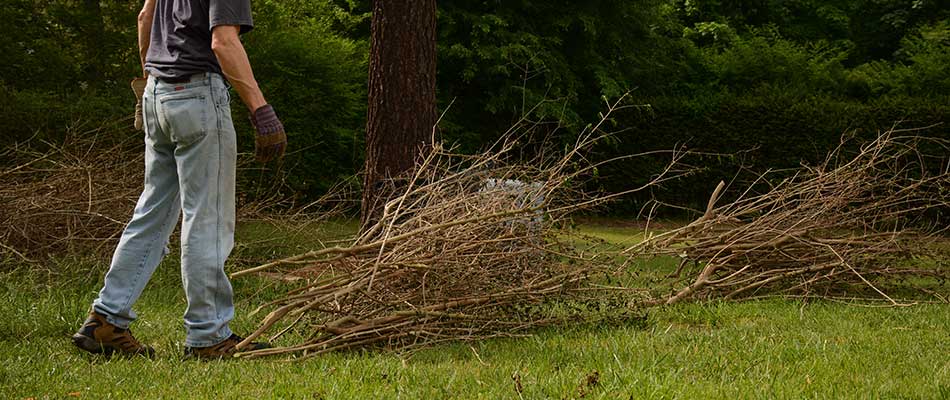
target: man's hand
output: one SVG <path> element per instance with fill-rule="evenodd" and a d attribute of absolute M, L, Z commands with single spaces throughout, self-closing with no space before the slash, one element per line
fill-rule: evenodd
<path fill-rule="evenodd" d="M 143 78 L 136 78 L 131 81 L 132 89 L 136 98 L 135 112 L 134 125 L 135 129 L 140 131 L 143 130 L 143 117 L 142 100 L 147 83 L 147 79 Z"/>
<path fill-rule="evenodd" d="M 271 105 L 267 104 L 255 110 L 251 116 L 251 120 L 256 132 L 256 136 L 255 147 L 257 160 L 262 163 L 266 163 L 274 159 L 279 159 L 283 157 L 285 153 L 287 145 L 287 140 L 284 128 Z"/>

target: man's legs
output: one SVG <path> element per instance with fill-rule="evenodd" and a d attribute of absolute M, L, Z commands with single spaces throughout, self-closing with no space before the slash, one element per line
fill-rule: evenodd
<path fill-rule="evenodd" d="M 219 75 L 209 74 L 206 80 L 207 85 L 199 88 L 186 89 L 182 92 L 194 91 L 193 95 L 181 94 L 169 94 L 160 105 L 162 112 L 169 120 L 169 125 L 175 125 L 174 115 L 191 115 L 188 123 L 177 124 L 171 136 L 179 138 L 175 158 L 178 167 L 183 215 L 181 261 L 183 284 L 188 302 L 188 307 L 184 316 L 187 333 L 186 343 L 187 347 L 208 347 L 228 339 L 232 333 L 228 325 L 234 314 L 232 287 L 224 270 L 224 264 L 233 247 L 235 217 L 236 135 L 230 115 L 227 88 Z M 203 120 L 203 135 L 190 135 L 194 127 L 187 125 L 197 120 Z"/>
<path fill-rule="evenodd" d="M 149 91 L 145 97 L 144 105 L 146 137 L 144 189 L 138 201 L 132 218 L 123 233 L 113 256 L 110 268 L 105 277 L 105 283 L 93 305 L 93 310 L 104 316 L 108 322 L 125 330 L 136 317 L 132 308 L 165 253 L 167 241 L 176 224 L 180 214 L 179 191 L 179 178 L 175 161 L 174 146 L 157 121 L 154 95 Z M 154 91 L 154 83 L 149 83 L 147 90 Z"/>
<path fill-rule="evenodd" d="M 93 310 L 122 331 L 136 318 L 131 308 L 162 258 L 167 240 L 180 214 L 184 213 L 182 228 L 182 278 L 188 302 L 185 318 L 187 333 L 186 346 L 198 350 L 212 350 L 199 356 L 217 356 L 233 350 L 234 340 L 228 324 L 234 314 L 232 287 L 224 271 L 224 263 L 233 247 L 235 215 L 236 136 L 230 114 L 228 89 L 219 75 L 207 74 L 204 79 L 196 79 L 184 84 L 166 84 L 150 78 L 144 102 L 146 137 L 146 172 L 145 187 L 132 220 L 127 227 L 117 248 L 103 288 Z M 88 326 L 102 326 L 103 322 L 87 321 Z"/>

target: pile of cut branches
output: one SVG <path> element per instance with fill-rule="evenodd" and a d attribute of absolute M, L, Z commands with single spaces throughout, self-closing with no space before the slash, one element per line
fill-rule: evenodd
<path fill-rule="evenodd" d="M 0 166 L 0 225 L 0 254 L 28 262 L 41 260 L 51 255 L 74 254 L 78 253 L 105 256 L 111 252 L 131 215 L 143 186 L 143 143 L 141 134 L 129 134 L 122 128 L 106 126 L 89 130 L 70 130 L 58 141 L 33 140 L 10 146 L 0 152 L 3 162 Z M 293 196 L 286 194 L 282 181 L 268 180 L 254 188 L 245 183 L 238 188 L 238 214 L 241 219 L 263 219 L 289 226 L 299 225 L 292 221 L 306 217 L 308 223 L 318 220 L 312 205 L 302 207 L 293 203 Z M 239 170 L 258 168 L 250 155 L 239 157 Z M 342 202 L 324 198 L 319 204 L 339 207 Z M 275 210 L 291 210 L 281 215 Z M 248 195 L 255 189 L 255 196 Z"/>
<path fill-rule="evenodd" d="M 0 254 L 28 262 L 40 261 L 49 256 L 80 253 L 106 257 L 115 246 L 142 190 L 142 178 L 144 169 L 142 133 L 130 133 L 119 122 L 89 130 L 73 129 L 66 131 L 61 140 L 53 141 L 35 139 L 7 147 L 0 152 L 3 162 L 0 167 L 0 225 Z M 316 215 L 316 204 L 299 206 L 282 179 L 258 179 L 256 183 L 250 181 L 256 174 L 247 171 L 260 168 L 249 153 L 238 156 L 239 178 L 246 180 L 238 186 L 238 216 L 241 220 L 262 219 L 286 228 L 301 229 L 299 219 L 309 225 L 321 220 L 324 214 Z M 320 211 L 347 206 L 339 200 L 327 197 L 319 201 Z M 287 172 L 282 170 L 277 173 L 279 178 Z"/>
<path fill-rule="evenodd" d="M 525 132 L 514 129 L 491 149 L 477 156 L 456 154 L 436 144 L 418 163 L 414 171 L 398 180 L 401 190 L 384 205 L 378 222 L 366 228 L 346 246 L 324 248 L 238 272 L 233 277 L 275 269 L 282 275 L 307 282 L 257 309 L 270 311 L 257 330 L 245 340 L 245 344 L 274 329 L 271 341 L 291 330 L 302 334 L 307 339 L 287 346 L 243 353 L 244 357 L 294 353 L 308 357 L 331 351 L 363 346 L 385 346 L 399 350 L 445 341 L 471 340 L 516 334 L 540 326 L 600 317 L 623 318 L 617 315 L 552 311 L 550 305 L 583 302 L 594 291 L 610 289 L 594 285 L 591 275 L 612 267 L 612 258 L 606 253 L 582 253 L 559 226 L 570 213 L 604 202 L 609 196 L 587 195 L 577 187 L 596 166 L 583 163 L 582 154 L 603 136 L 599 124 L 581 134 L 572 149 L 558 156 L 541 155 L 529 161 L 508 162 Z M 654 177 L 652 181 L 631 191 L 642 190 L 683 173 L 673 168 L 681 154 L 671 152 L 671 167 Z"/>
<path fill-rule="evenodd" d="M 4 227 L 0 234 L 0 248 L 25 260 L 77 249 L 99 249 L 114 244 L 131 213 L 142 184 L 142 152 L 134 148 L 141 140 L 116 139 L 119 135 L 106 135 L 97 130 L 67 133 L 63 142 L 26 143 L 8 148 L 1 154 L 7 164 L 0 169 L 0 178 L 4 183 L 0 188 L 0 226 Z"/>
<path fill-rule="evenodd" d="M 900 134 L 908 132 L 893 130 L 864 145 L 852 156 L 847 155 L 842 144 L 820 165 L 801 168 L 792 176 L 757 194 L 750 189 L 730 204 L 715 206 L 725 186 L 722 182 L 714 192 L 702 217 L 686 226 L 666 232 L 627 250 L 632 255 L 669 255 L 681 257 L 680 267 L 671 283 L 674 290 L 664 302 L 673 303 L 692 298 L 731 298 L 770 295 L 833 297 L 854 292 L 855 284 L 885 301 L 897 304 L 876 282 L 881 278 L 928 277 L 944 280 L 948 277 L 946 246 L 933 243 L 946 240 L 950 205 L 949 142 L 942 140 Z M 946 294 L 932 293 L 943 301 L 947 301 Z M 765 184 L 770 176 L 765 174 L 758 183 Z"/>

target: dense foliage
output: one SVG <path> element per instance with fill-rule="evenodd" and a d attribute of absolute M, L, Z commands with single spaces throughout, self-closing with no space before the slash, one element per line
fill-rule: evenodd
<path fill-rule="evenodd" d="M 901 120 L 906 128 L 946 122 L 950 95 L 950 0 L 597 0 L 581 2 L 562 0 L 440 0 L 439 5 L 439 103 L 446 114 L 440 125 L 443 138 L 472 152 L 488 144 L 522 116 L 561 122 L 553 140 L 567 140 L 601 111 L 603 97 L 612 98 L 632 90 L 632 103 L 645 105 L 617 118 L 618 125 L 634 128 L 599 149 L 604 157 L 684 144 L 693 149 L 734 155 L 700 160 L 707 168 L 693 180 L 669 186 L 665 197 L 680 204 L 701 204 L 714 181 L 729 178 L 742 169 L 782 168 L 819 160 L 846 130 L 865 136 Z M 244 37 L 257 77 L 288 128 L 292 145 L 290 183 L 304 195 L 314 196 L 357 172 L 362 165 L 370 0 L 254 0 L 257 29 Z M 6 61 L 0 64 L 0 116 L 5 122 L 0 141 L 6 144 L 37 136 L 54 140 L 67 129 L 89 129 L 128 117 L 133 101 L 126 82 L 138 72 L 134 27 L 139 4 L 115 0 L 8 0 L 0 8 L 0 19 L 13 22 L 0 25 L 0 50 Z M 649 178 L 655 166 L 622 164 L 599 171 L 605 191 Z M 235 102 L 235 118 L 245 151 L 252 146 L 244 108 Z M 618 211 L 637 210 L 643 198 L 616 205 Z M 927 133 L 947 137 L 949 128 L 939 125 Z M 245 178 L 261 179 L 260 171 L 246 171 Z"/>

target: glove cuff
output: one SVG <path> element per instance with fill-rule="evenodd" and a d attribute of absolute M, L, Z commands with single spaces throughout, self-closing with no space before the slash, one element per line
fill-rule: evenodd
<path fill-rule="evenodd" d="M 260 107 L 251 115 L 251 119 L 253 124 L 258 127 L 275 125 L 276 124 L 281 124 L 273 108 L 269 103 L 265 105 Z"/>

